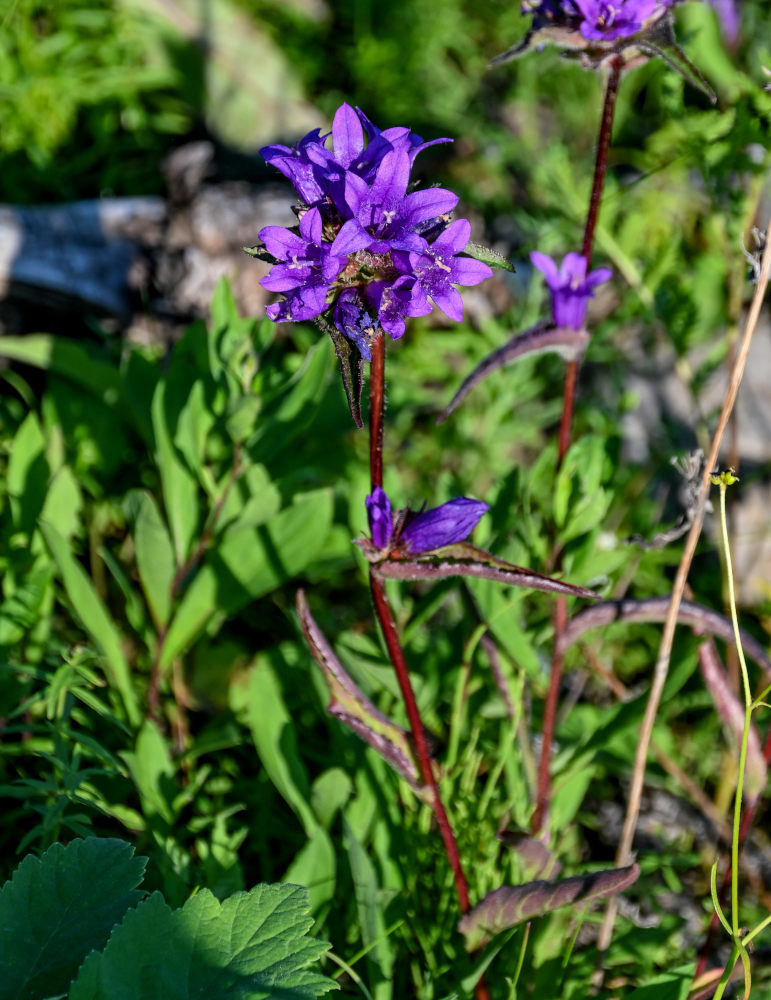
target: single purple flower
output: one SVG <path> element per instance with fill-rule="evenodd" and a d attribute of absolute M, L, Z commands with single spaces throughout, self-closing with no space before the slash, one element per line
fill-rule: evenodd
<path fill-rule="evenodd" d="M 378 321 L 367 310 L 367 305 L 362 299 L 358 289 L 350 288 L 342 291 L 335 304 L 333 315 L 333 322 L 336 328 L 345 336 L 356 344 L 362 358 L 371 362 L 371 343 L 377 331 Z"/>
<path fill-rule="evenodd" d="M 405 333 L 405 318 L 428 315 L 432 310 L 432 306 L 418 280 L 413 275 L 401 275 L 394 281 L 376 281 L 369 284 L 366 289 L 366 298 L 377 314 L 379 323 L 383 330 L 395 340 L 399 339 Z"/>
<path fill-rule="evenodd" d="M 466 539 L 489 508 L 486 503 L 461 496 L 437 507 L 423 512 L 414 517 L 401 532 L 400 540 L 412 554 L 419 554 L 431 551 L 460 542 Z"/>
<path fill-rule="evenodd" d="M 393 259 L 398 269 L 414 276 L 425 294 L 451 319 L 457 322 L 461 322 L 463 305 L 460 295 L 453 285 L 473 286 L 492 276 L 492 270 L 487 264 L 470 257 L 456 257 L 466 247 L 470 238 L 470 224 L 465 218 L 453 221 L 422 253 L 393 253 Z"/>
<path fill-rule="evenodd" d="M 282 262 L 274 265 L 268 275 L 261 279 L 260 284 L 268 290 L 283 293 L 287 299 L 267 307 L 267 315 L 274 321 L 281 319 L 296 321 L 309 319 L 319 315 L 327 308 L 326 298 L 332 283 L 348 263 L 346 256 L 333 254 L 333 244 L 322 242 L 322 222 L 319 210 L 314 208 L 306 212 L 300 220 L 298 235 L 282 227 L 270 226 L 263 228 L 259 234 L 269 253 Z"/>
<path fill-rule="evenodd" d="M 273 166 L 289 179 L 303 203 L 309 206 L 317 206 L 325 202 L 327 194 L 319 179 L 318 165 L 315 161 L 320 152 L 332 157 L 325 148 L 324 143 L 325 137 L 321 135 L 321 130 L 317 129 L 308 133 L 293 147 L 276 144 L 263 147 L 260 152 L 267 163 Z M 310 153 L 315 153 L 312 160 Z"/>
<path fill-rule="evenodd" d="M 618 38 L 625 38 L 636 34 L 642 27 L 644 23 L 654 12 L 657 6 L 665 6 L 665 4 L 658 4 L 657 0 L 573 0 L 583 18 L 579 27 L 582 35 L 589 40 L 609 41 Z"/>
<path fill-rule="evenodd" d="M 580 330 L 584 324 L 588 300 L 594 296 L 593 288 L 611 278 L 613 272 L 607 268 L 599 268 L 587 274 L 586 257 L 577 253 L 567 253 L 559 269 L 553 259 L 538 251 L 530 253 L 531 263 L 544 274 L 547 285 L 551 293 L 553 318 L 556 326 Z"/>
<path fill-rule="evenodd" d="M 400 532 L 398 543 L 405 551 L 416 555 L 429 552 L 465 540 L 489 508 L 486 503 L 461 496 L 435 508 L 408 517 L 407 526 Z M 392 508 L 388 497 L 382 487 L 376 487 L 365 501 L 372 541 L 376 548 L 386 548 L 392 541 L 394 532 Z"/>
<path fill-rule="evenodd" d="M 368 495 L 365 500 L 371 537 L 374 545 L 378 548 L 384 548 L 388 546 L 393 535 L 393 521 L 390 501 L 383 489 L 378 486 L 373 491 L 372 495 Z"/>

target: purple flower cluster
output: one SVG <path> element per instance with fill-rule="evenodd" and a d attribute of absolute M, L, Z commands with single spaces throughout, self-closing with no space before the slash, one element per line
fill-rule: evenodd
<path fill-rule="evenodd" d="M 284 294 L 284 299 L 266 308 L 272 320 L 308 320 L 330 311 L 331 320 L 344 335 L 356 343 L 363 357 L 371 358 L 370 344 L 378 325 L 395 339 L 404 335 L 405 318 L 429 314 L 435 304 L 452 320 L 462 319 L 462 302 L 454 285 L 475 285 L 493 274 L 488 265 L 470 257 L 458 257 L 469 242 L 470 226 L 466 220 L 449 221 L 458 200 L 455 194 L 440 187 L 409 191 L 411 169 L 417 155 L 428 146 L 451 140 L 442 138 L 426 142 L 403 126 L 379 131 L 361 111 L 344 104 L 335 113 L 331 134 L 332 148 L 327 147 L 329 136 L 313 130 L 293 148 L 277 144 L 261 149 L 262 156 L 292 182 L 302 203 L 298 210 L 299 233 L 276 226 L 265 227 L 258 235 L 277 262 L 261 283 L 267 289 Z"/>
<path fill-rule="evenodd" d="M 381 487 L 376 487 L 365 500 L 372 541 L 377 548 L 384 549 L 394 542 L 407 553 L 417 555 L 433 551 L 465 540 L 489 508 L 486 503 L 465 497 L 456 498 L 440 506 L 409 517 L 395 539 L 394 521 L 389 497 Z"/>
<path fill-rule="evenodd" d="M 533 14 L 540 25 L 551 23 L 576 29 L 589 41 L 610 41 L 620 38 L 627 38 L 637 34 L 654 14 L 662 13 L 677 0 L 524 0 L 521 12 Z"/>
<path fill-rule="evenodd" d="M 587 263 L 584 255 L 572 252 L 567 254 L 559 267 L 554 260 L 545 254 L 535 250 L 529 255 L 535 267 L 543 273 L 551 294 L 553 319 L 556 326 L 580 330 L 584 324 L 588 302 L 594 295 L 594 287 L 610 279 L 612 272 L 607 268 L 600 268 L 587 273 Z"/>

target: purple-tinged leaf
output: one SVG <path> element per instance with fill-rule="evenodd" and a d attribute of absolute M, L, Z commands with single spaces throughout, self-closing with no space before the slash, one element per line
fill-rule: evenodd
<path fill-rule="evenodd" d="M 482 901 L 460 920 L 458 928 L 465 938 L 465 946 L 468 951 L 474 951 L 484 945 L 495 935 L 518 924 L 568 905 L 583 904 L 625 890 L 637 880 L 641 871 L 636 863 L 628 867 L 606 870 L 556 881 L 536 881 L 516 886 L 505 886 L 487 894 Z"/>
<path fill-rule="evenodd" d="M 422 788 L 407 732 L 383 715 L 361 691 L 343 667 L 312 616 L 304 592 L 299 589 L 296 599 L 296 607 L 301 626 L 312 655 L 322 672 L 331 696 L 328 711 L 355 732 L 366 742 L 395 770 L 402 776 L 421 797 L 427 792 Z"/>
<path fill-rule="evenodd" d="M 598 599 L 599 595 L 589 589 L 576 586 L 496 558 L 483 550 L 465 542 L 446 547 L 441 554 L 412 559 L 383 557 L 383 552 L 375 547 L 368 539 L 358 538 L 356 542 L 366 559 L 373 564 L 372 571 L 377 577 L 406 580 L 432 580 L 460 576 L 490 579 L 501 583 L 563 595 L 594 599 Z"/>
<path fill-rule="evenodd" d="M 364 361 L 358 346 L 342 334 L 334 324 L 327 323 L 319 317 L 317 321 L 322 329 L 330 336 L 340 367 L 342 382 L 351 416 L 356 427 L 361 430 L 364 426 L 361 411 L 361 398 L 363 387 L 363 377 Z"/>
<path fill-rule="evenodd" d="M 576 330 L 555 327 L 551 321 L 543 321 L 520 333 L 485 358 L 465 379 L 449 404 L 436 420 L 437 425 L 442 423 L 457 407 L 471 390 L 490 374 L 524 356 L 547 352 L 557 352 L 567 360 L 574 360 L 581 356 L 589 341 L 589 333 L 585 330 Z"/>
<path fill-rule="evenodd" d="M 743 733 L 745 714 L 744 706 L 736 695 L 731 686 L 713 640 L 709 640 L 700 644 L 698 652 L 700 668 L 704 682 L 712 698 L 719 715 L 729 731 L 738 749 L 741 743 Z M 748 739 L 746 765 L 746 793 L 750 799 L 755 799 L 766 786 L 768 769 L 763 753 L 760 739 L 756 726 L 751 723 Z"/>
<path fill-rule="evenodd" d="M 485 246 L 469 241 L 466 245 L 463 251 L 465 255 L 487 264 L 491 267 L 504 269 L 512 273 L 516 273 L 516 269 L 513 263 L 507 258 L 497 251 Z"/>
<path fill-rule="evenodd" d="M 547 879 L 558 876 L 561 870 L 561 864 L 557 858 L 541 840 L 522 832 L 505 830 L 498 833 L 497 839 L 513 850 L 518 856 L 520 860 L 521 871 L 528 880 L 543 878 Z"/>
<path fill-rule="evenodd" d="M 563 634 L 560 648 L 563 653 L 587 631 L 616 622 L 633 623 L 659 623 L 665 621 L 671 599 L 667 596 L 636 600 L 606 601 L 584 609 L 572 618 Z M 734 641 L 733 627 L 730 619 L 715 611 L 695 602 L 682 600 L 678 616 L 678 623 L 687 625 L 700 634 L 714 635 L 731 645 Z M 771 661 L 760 644 L 744 630 L 740 630 L 744 651 L 762 668 L 771 683 Z"/>

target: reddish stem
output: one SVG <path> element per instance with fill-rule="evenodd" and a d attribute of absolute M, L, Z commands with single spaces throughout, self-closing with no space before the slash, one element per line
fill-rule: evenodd
<path fill-rule="evenodd" d="M 370 586 L 375 610 L 390 659 L 394 667 L 406 709 L 423 783 L 433 791 L 431 805 L 442 838 L 453 875 L 460 910 L 465 915 L 471 908 L 467 881 L 463 869 L 457 843 L 441 796 L 427 739 L 394 620 L 382 583 L 370 571 Z M 385 373 L 385 351 L 384 336 L 381 332 L 373 344 L 370 371 L 370 467 L 371 489 L 382 485 L 382 465 Z M 491 1000 L 484 976 L 477 983 L 474 991 L 476 1000 Z"/>
<path fill-rule="evenodd" d="M 560 637 L 567 624 L 567 603 L 565 597 L 558 597 L 555 610 L 554 650 L 548 695 L 545 704 L 535 809 L 531 822 L 532 832 L 537 834 L 548 820 L 548 808 L 551 791 L 550 780 L 550 760 L 563 668 L 563 657 L 557 653 Z M 582 250 L 588 272 L 590 268 L 594 238 L 605 180 L 614 115 L 623 63 L 619 56 L 610 62 L 598 139 L 593 182 L 585 228 Z M 578 360 L 568 362 L 565 379 L 562 412 L 559 434 L 557 468 L 561 467 L 570 444 L 573 412 L 578 373 Z"/>
<path fill-rule="evenodd" d="M 370 574 L 370 587 L 376 611 L 388 652 L 394 667 L 405 704 L 423 782 L 433 791 L 432 806 L 452 870 L 461 911 L 464 915 L 470 908 L 468 886 L 462 866 L 456 841 L 441 797 L 425 732 L 392 615 L 382 583 Z"/>

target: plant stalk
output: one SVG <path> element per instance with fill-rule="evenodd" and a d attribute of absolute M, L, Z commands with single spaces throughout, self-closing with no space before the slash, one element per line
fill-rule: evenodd
<path fill-rule="evenodd" d="M 563 668 L 563 655 L 558 651 L 561 645 L 560 638 L 566 627 L 568 618 L 566 597 L 559 597 L 556 602 L 554 625 L 554 647 L 549 688 L 545 704 L 535 809 L 531 822 L 532 833 L 538 833 L 548 821 L 548 810 L 551 793 L 550 761 Z M 615 110 L 623 64 L 621 58 L 617 57 L 611 61 L 606 84 L 603 108 L 599 131 L 592 188 L 585 226 L 582 253 L 586 261 L 587 274 L 590 269 L 594 238 L 605 180 Z M 574 405 L 578 375 L 578 359 L 569 362 L 566 370 L 558 447 L 557 470 L 561 467 L 570 445 Z"/>
<path fill-rule="evenodd" d="M 405 704 L 422 780 L 432 791 L 432 807 L 442 838 L 453 875 L 460 908 L 465 915 L 470 909 L 468 885 L 463 869 L 457 844 L 441 797 L 425 732 L 393 616 L 382 583 L 370 571 L 370 586 L 375 610 L 389 655 L 393 665 Z M 371 490 L 382 486 L 382 465 L 385 368 L 385 349 L 384 336 L 382 331 L 373 344 L 370 371 L 370 468 Z"/>

